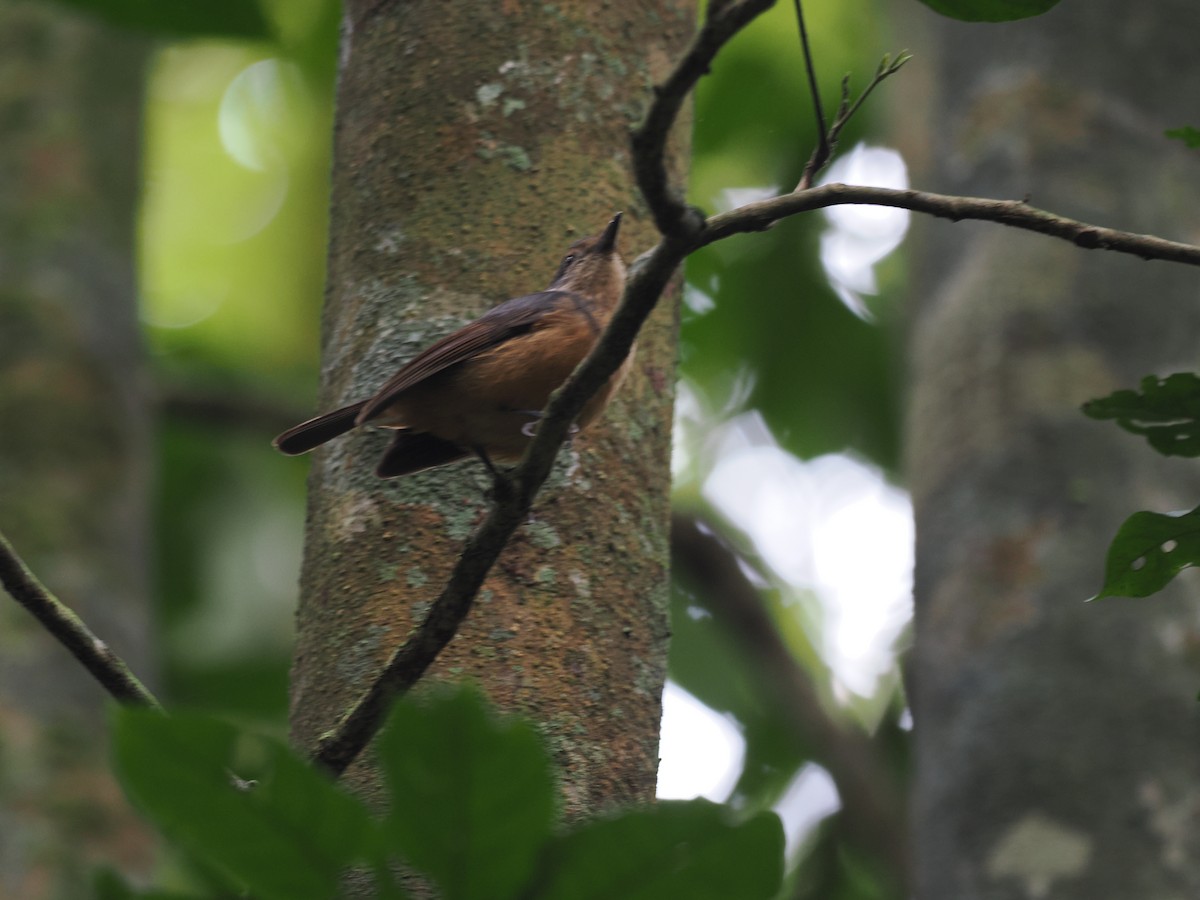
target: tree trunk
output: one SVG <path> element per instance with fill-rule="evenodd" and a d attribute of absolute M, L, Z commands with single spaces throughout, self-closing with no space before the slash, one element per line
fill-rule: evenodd
<path fill-rule="evenodd" d="M 1100 588 L 1106 546 L 1125 517 L 1137 509 L 1188 509 L 1200 500 L 1195 462 L 1161 459 L 1142 440 L 1080 415 L 1079 404 L 1152 374 L 1196 369 L 1199 314 L 1195 270 L 1111 256 L 992 225 L 924 224 L 911 343 L 913 392 L 908 424 L 911 480 L 917 519 L 916 626 L 912 689 L 918 767 L 915 799 L 916 895 L 923 900 L 1031 898 L 1178 898 L 1200 896 L 1200 725 L 1194 700 L 1200 681 L 1196 582 L 1187 575 L 1154 599 L 1082 602 Z M 938 57 L 925 146 L 907 148 L 919 164 L 914 183 L 933 190 L 1018 199 L 1077 218 L 1184 240 L 1196 240 L 1197 158 L 1161 137 L 1165 128 L 1196 122 L 1193 97 L 1177 88 L 1194 68 L 1200 8 L 1181 0 L 1132 7 L 1109 1 L 1062 5 L 1043 17 L 1002 27 L 931 22 Z"/>
<path fill-rule="evenodd" d="M 571 240 L 600 230 L 617 209 L 627 211 L 620 242 L 628 259 L 651 244 L 654 230 L 635 195 L 629 171 L 628 130 L 641 114 L 649 85 L 660 79 L 691 33 L 694 4 L 677 0 L 598 6 L 577 0 L 556 4 L 410 2 L 387 5 L 363 1 L 347 5 L 337 109 L 329 274 L 324 324 L 322 410 L 370 395 L 414 352 L 508 297 L 544 289 Z M 653 797 L 666 640 L 669 457 L 676 321 L 669 299 L 644 333 L 634 371 L 604 418 L 576 441 L 489 578 L 467 623 L 432 670 L 434 679 L 476 678 L 500 707 L 528 715 L 541 726 L 561 768 L 568 816 Z M 371 474 L 388 437 L 360 430 L 314 456 L 292 699 L 293 737 L 309 749 L 373 679 L 387 655 L 421 619 L 486 507 L 490 481 L 475 461 L 385 483 Z M 372 792 L 362 765 L 348 775 L 361 791 Z"/>
<path fill-rule="evenodd" d="M 0 526 L 40 577 L 141 675 L 147 674 L 147 489 L 149 481 L 148 418 L 142 389 L 133 264 L 145 43 L 46 6 L 10 3 L 0 13 L 0 56 L 5 65 L 0 107 L 0 230 Z M 0 735 L 0 898 L 83 897 L 90 867 L 101 861 L 130 871 L 147 871 L 152 862 L 152 842 L 127 806 L 107 767 L 103 690 L 21 608 L 0 602 Z"/>

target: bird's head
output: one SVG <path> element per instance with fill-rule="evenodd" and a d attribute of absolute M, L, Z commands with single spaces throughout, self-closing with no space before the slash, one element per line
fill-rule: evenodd
<path fill-rule="evenodd" d="M 551 283 L 550 289 L 572 291 L 613 304 L 619 300 L 626 278 L 626 267 L 617 249 L 616 242 L 623 214 L 618 212 L 601 234 L 580 239 L 571 245 Z"/>

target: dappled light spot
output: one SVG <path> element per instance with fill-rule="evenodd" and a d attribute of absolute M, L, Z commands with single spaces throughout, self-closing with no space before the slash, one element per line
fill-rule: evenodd
<path fill-rule="evenodd" d="M 709 430 L 706 451 L 716 461 L 702 488 L 703 496 L 752 540 L 756 551 L 778 576 L 797 590 L 783 602 L 801 628 L 808 632 L 834 674 L 837 687 L 866 698 L 874 693 L 879 678 L 894 665 L 893 641 L 910 618 L 914 527 L 908 494 L 890 484 L 878 469 L 849 455 L 834 454 L 803 462 L 779 446 L 760 414 L 752 410 Z M 818 602 L 823 613 L 813 616 L 812 602 Z M 862 565 L 867 550 L 872 556 L 872 565 Z"/>
<path fill-rule="evenodd" d="M 855 204 L 829 207 L 823 211 L 830 226 L 821 237 L 821 261 L 832 287 L 846 306 L 860 318 L 871 320 L 871 313 L 862 296 L 878 293 L 874 267 L 900 244 L 907 230 L 910 218 L 908 210 Z M 902 157 L 894 150 L 860 144 L 831 165 L 822 183 L 842 183 L 903 189 L 908 187 L 907 171 Z"/>
<path fill-rule="evenodd" d="M 664 799 L 689 799 L 699 796 L 718 802 L 724 801 L 732 790 L 741 771 L 745 749 L 745 742 L 733 718 L 714 711 L 675 683 L 669 680 L 664 689 L 657 796 Z"/>
<path fill-rule="evenodd" d="M 800 769 L 784 791 L 774 808 L 781 818 L 784 827 L 787 853 L 793 854 L 820 823 L 842 807 L 835 783 L 825 769 L 813 763 L 807 763 Z"/>

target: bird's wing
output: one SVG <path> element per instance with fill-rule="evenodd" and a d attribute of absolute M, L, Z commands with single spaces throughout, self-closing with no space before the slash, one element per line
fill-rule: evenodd
<path fill-rule="evenodd" d="M 541 318 L 564 301 L 577 303 L 582 299 L 567 291 L 543 291 L 505 301 L 460 329 L 432 344 L 400 369 L 364 406 L 357 416 L 358 425 L 369 421 L 391 402 L 397 395 L 430 377 L 533 328 Z"/>

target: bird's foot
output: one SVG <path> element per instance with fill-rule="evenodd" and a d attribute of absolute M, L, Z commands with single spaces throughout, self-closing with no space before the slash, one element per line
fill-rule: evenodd
<path fill-rule="evenodd" d="M 492 486 L 488 492 L 491 499 L 498 503 L 502 503 L 511 498 L 514 492 L 513 481 L 507 472 L 503 471 L 496 466 L 482 447 L 473 448 L 476 455 L 487 469 L 492 479 Z"/>
<path fill-rule="evenodd" d="M 521 427 L 521 433 L 525 436 L 532 439 L 537 435 L 537 428 L 543 415 L 541 412 L 535 412 L 523 411 L 524 414 L 534 416 L 531 420 Z M 578 424 L 572 423 L 569 428 L 567 437 L 564 442 L 564 446 L 569 446 L 574 438 L 580 430 Z"/>

